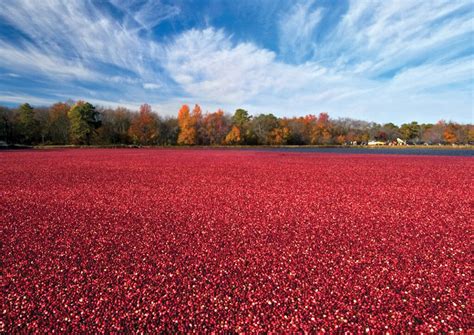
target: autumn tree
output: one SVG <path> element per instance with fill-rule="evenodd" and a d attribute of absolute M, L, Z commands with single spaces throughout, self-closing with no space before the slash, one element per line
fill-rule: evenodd
<path fill-rule="evenodd" d="M 329 115 L 326 113 L 320 113 L 315 124 L 312 125 L 311 134 L 311 144 L 329 144 L 332 138 L 331 131 L 331 125 L 329 119 Z"/>
<path fill-rule="evenodd" d="M 139 112 L 133 112 L 121 107 L 115 109 L 105 108 L 96 108 L 88 103 L 80 101 L 76 103 L 71 101 L 64 103 L 60 102 L 48 107 L 38 107 L 34 109 L 28 103 L 14 109 L 0 106 L 0 141 L 12 144 L 18 143 L 31 144 L 39 143 L 66 144 L 70 142 L 80 144 L 91 144 L 92 140 L 97 144 L 126 144 L 130 143 L 145 144 L 170 145 L 183 144 L 191 145 L 195 144 L 208 145 L 224 144 L 277 145 L 336 144 L 343 145 L 348 143 L 365 145 L 371 139 L 383 141 L 393 141 L 400 137 L 412 143 L 443 144 L 465 144 L 474 142 L 474 129 L 472 124 L 461 124 L 441 121 L 435 124 L 406 123 L 399 127 L 392 123 L 381 124 L 348 118 L 330 119 L 328 114 L 322 113 L 317 116 L 309 115 L 287 118 L 278 118 L 272 114 L 262 114 L 252 117 L 245 109 L 237 109 L 231 118 L 221 110 L 213 113 L 203 113 L 197 103 L 192 110 L 186 105 L 181 106 L 178 117 L 169 117 L 162 119 L 153 113 L 149 105 L 142 105 Z"/>
<path fill-rule="evenodd" d="M 225 138 L 225 144 L 235 145 L 237 144 L 241 144 L 242 142 L 241 133 L 239 128 L 235 125 L 233 125 L 231 129 Z"/>
<path fill-rule="evenodd" d="M 285 127 L 279 127 L 273 129 L 270 134 L 270 144 L 275 145 L 283 145 L 287 144 L 287 142 L 290 136 L 290 132 L 289 128 Z"/>
<path fill-rule="evenodd" d="M 96 130 L 101 125 L 100 114 L 98 113 L 93 105 L 87 102 L 79 101 L 72 107 L 68 113 L 68 115 L 71 125 L 71 138 L 73 143 L 80 144 L 85 144 L 89 145 Z"/>
<path fill-rule="evenodd" d="M 130 127 L 128 133 L 130 137 L 135 144 L 148 145 L 156 144 L 158 140 L 159 136 L 159 121 L 157 116 L 152 111 L 151 105 L 146 104 L 140 105 L 140 110 L 138 114 L 132 119 Z"/>
<path fill-rule="evenodd" d="M 316 116 L 311 114 L 305 116 L 298 119 L 298 120 L 302 125 L 303 132 L 302 134 L 303 140 L 305 144 L 312 144 L 313 140 L 313 131 L 316 126 L 318 120 Z"/>
<path fill-rule="evenodd" d="M 202 144 L 209 145 L 223 144 L 226 136 L 229 130 L 229 122 L 223 111 L 219 109 L 216 113 L 206 113 L 202 120 L 201 128 Z"/>
<path fill-rule="evenodd" d="M 335 139 L 335 143 L 341 145 L 345 144 L 346 142 L 346 136 L 342 134 L 338 135 Z"/>
<path fill-rule="evenodd" d="M 187 105 L 183 105 L 179 111 L 178 114 L 179 132 L 177 144 L 192 145 L 196 144 L 196 139 L 197 135 L 196 128 L 196 120 L 195 115 L 191 115 L 189 107 Z"/>
<path fill-rule="evenodd" d="M 320 129 L 317 128 L 318 124 L 318 118 L 314 115 L 310 114 L 308 115 L 299 117 L 287 118 L 280 119 L 280 127 L 284 128 L 284 127 L 288 128 L 288 137 L 286 141 L 287 144 L 297 145 L 301 145 L 310 144 L 314 142 L 315 145 L 318 140 L 319 132 Z"/>
<path fill-rule="evenodd" d="M 195 144 L 201 145 L 208 144 L 207 140 L 207 136 L 208 130 L 207 131 L 206 126 L 204 123 L 204 115 L 203 115 L 201 107 L 197 104 L 196 104 L 193 109 L 191 113 L 191 120 L 193 125 L 196 130 L 196 137 Z"/>
<path fill-rule="evenodd" d="M 455 144 L 463 141 L 459 139 L 461 138 L 462 132 L 461 126 L 455 123 L 451 122 L 446 125 L 446 126 L 443 133 L 443 137 L 446 142 L 450 144 Z"/>

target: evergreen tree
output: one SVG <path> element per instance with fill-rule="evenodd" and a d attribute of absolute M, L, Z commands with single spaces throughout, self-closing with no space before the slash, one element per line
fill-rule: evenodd
<path fill-rule="evenodd" d="M 101 126 L 100 114 L 98 113 L 93 105 L 87 102 L 80 101 L 72 107 L 68 113 L 71 125 L 71 139 L 73 143 L 80 144 L 91 144 L 92 137 L 96 129 Z"/>

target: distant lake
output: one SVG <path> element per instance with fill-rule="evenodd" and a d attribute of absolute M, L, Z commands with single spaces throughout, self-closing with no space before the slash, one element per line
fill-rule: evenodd
<path fill-rule="evenodd" d="M 321 148 L 307 147 L 309 148 L 299 147 L 290 148 L 292 147 L 272 148 L 257 148 L 251 150 L 264 151 L 289 152 L 314 153 L 326 153 L 349 154 L 377 154 L 408 155 L 420 155 L 443 156 L 457 156 L 474 157 L 474 149 L 440 148 L 383 148 L 337 147 Z"/>

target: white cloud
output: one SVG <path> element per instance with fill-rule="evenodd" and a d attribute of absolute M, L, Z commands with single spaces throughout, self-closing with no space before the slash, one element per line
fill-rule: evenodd
<path fill-rule="evenodd" d="M 57 102 L 57 100 L 53 100 L 48 98 L 43 98 L 31 95 L 21 95 L 11 92 L 4 92 L 0 91 L 0 101 L 17 104 L 29 103 L 33 105 L 49 105 L 55 102 Z"/>
<path fill-rule="evenodd" d="M 174 80 L 179 83 L 190 96 L 225 103 L 240 101 L 244 103 L 263 94 L 285 94 L 304 89 L 306 84 L 323 75 L 326 70 L 314 64 L 305 64 L 297 66 L 288 65 L 275 60 L 275 54 L 269 50 L 261 49 L 250 43 L 232 43 L 231 39 L 221 30 L 209 28 L 204 30 L 190 30 L 181 35 L 166 47 L 165 68 Z"/>
<path fill-rule="evenodd" d="M 154 1 L 150 1 L 124 0 L 111 0 L 112 3 L 123 11 L 128 14 L 128 19 L 133 21 L 133 23 L 137 23 L 140 29 L 151 29 L 159 24 L 163 21 L 171 18 L 180 14 L 180 10 L 179 6 L 164 4 L 160 0 Z"/>
<path fill-rule="evenodd" d="M 4 41 L 0 46 L 2 54 L 0 61 L 2 65 L 17 70 L 27 70 L 36 69 L 47 75 L 54 77 L 60 74 L 86 80 L 103 80 L 108 78 L 107 71 L 101 68 L 105 64 L 127 72 L 146 81 L 157 74 L 149 72 L 149 64 L 153 62 L 159 57 L 160 49 L 158 45 L 152 41 L 140 38 L 135 30 L 129 29 L 106 15 L 97 8 L 86 2 L 46 0 L 42 1 L 13 1 L 5 0 L 2 4 L 1 18 L 29 37 L 33 42 L 18 43 Z M 127 75 L 123 75 L 125 81 L 130 80 Z"/>
<path fill-rule="evenodd" d="M 144 83 L 143 86 L 143 88 L 150 90 L 155 90 L 161 88 L 162 86 L 161 84 L 153 83 Z"/>
<path fill-rule="evenodd" d="M 435 121 L 443 113 L 449 116 L 455 111 L 459 121 L 472 122 L 473 57 L 466 42 L 474 33 L 472 11 L 466 10 L 469 1 L 350 1 L 348 11 L 318 45 L 314 37 L 322 23 L 327 10 L 319 7 L 319 2 L 312 0 L 298 2 L 284 15 L 277 17 L 279 54 L 248 41 L 239 41 L 229 32 L 213 28 L 188 30 L 169 37 L 158 43 L 142 32 L 180 14 L 179 7 L 165 5 L 159 1 L 113 1 L 126 15 L 121 21 L 107 15 L 91 2 L 46 0 L 42 1 L 3 0 L 0 18 L 29 37 L 29 41 L 10 41 L 0 38 L 0 67 L 23 77 L 39 75 L 61 83 L 56 96 L 74 92 L 76 99 L 82 98 L 104 106 L 126 105 L 135 108 L 147 100 L 159 113 L 175 115 L 181 103 L 200 103 L 212 110 L 222 107 L 230 111 L 238 107 L 248 108 L 252 113 L 273 112 L 281 116 L 328 112 L 334 116 L 347 116 L 380 121 L 408 121 L 414 117 L 413 110 L 420 121 Z M 12 92 L 0 94 L 0 101 L 16 103 L 24 98 L 43 104 L 49 100 Z M 102 92 L 81 84 L 90 82 L 99 83 L 105 87 Z M 73 87 L 78 83 L 78 89 L 59 92 L 66 87 Z"/>
<path fill-rule="evenodd" d="M 447 85 L 462 84 L 472 79 L 472 58 L 459 59 L 452 62 L 422 64 L 402 70 L 394 78 L 382 81 L 369 78 L 361 67 L 370 67 L 372 64 L 362 64 L 356 69 L 322 67 L 313 61 L 298 65 L 288 65 L 276 60 L 276 55 L 272 52 L 248 43 L 236 43 L 223 31 L 209 28 L 201 31 L 191 30 L 181 35 L 166 48 L 166 56 L 165 67 L 175 81 L 179 83 L 190 96 L 196 100 L 212 104 L 219 103 L 230 111 L 240 106 L 250 106 L 253 113 L 266 112 L 274 112 L 280 115 L 297 115 L 327 111 L 336 116 L 347 116 L 384 121 L 393 120 L 403 122 L 408 121 L 413 117 L 408 113 L 413 105 L 420 121 L 435 121 L 431 118 L 441 112 L 450 113 L 447 103 L 439 104 L 437 91 Z M 457 99 L 456 107 L 462 106 L 461 111 L 457 111 L 464 122 L 469 122 L 467 114 L 469 103 L 469 96 L 464 93 L 448 91 L 443 96 L 448 99 Z M 380 112 L 389 110 L 392 114 Z M 433 106 L 438 106 L 435 112 Z"/>
<path fill-rule="evenodd" d="M 473 74 L 474 69 L 472 57 L 471 59 L 464 58 L 451 63 L 439 64 L 430 64 L 422 65 L 408 69 L 396 75 L 390 83 L 391 87 L 398 91 L 413 92 L 424 91 L 454 84 L 466 83 L 474 79 Z"/>
<path fill-rule="evenodd" d="M 288 14 L 282 16 L 279 21 L 279 48 L 283 57 L 293 58 L 298 62 L 304 59 L 313 52 L 313 35 L 316 28 L 321 21 L 323 12 L 321 8 L 311 9 L 314 5 L 315 1 L 313 0 L 297 3 Z"/>
<path fill-rule="evenodd" d="M 194 30 L 184 33 L 166 48 L 166 68 L 174 80 L 180 84 L 189 95 L 199 100 L 216 102 L 229 106 L 248 105 L 256 112 L 274 111 L 280 115 L 314 113 L 328 110 L 333 114 L 385 121 L 394 120 L 408 121 L 416 111 L 419 121 L 436 121 L 432 118 L 441 113 L 452 114 L 449 103 L 438 101 L 441 95 L 457 108 L 456 113 L 463 122 L 472 122 L 472 93 L 469 88 L 459 91 L 459 86 L 472 88 L 473 76 L 473 59 L 472 54 L 463 58 L 453 57 L 470 47 L 461 43 L 462 39 L 474 33 L 472 12 L 461 12 L 469 4 L 465 1 L 414 2 L 410 1 L 351 1 L 348 11 L 321 46 L 315 45 L 313 35 L 321 20 L 323 11 L 314 7 L 314 1 L 298 2 L 291 11 L 280 20 L 280 48 L 284 55 L 293 57 L 297 62 L 305 57 L 298 56 L 314 54 L 315 59 L 294 65 L 286 64 L 278 60 L 274 53 L 249 43 L 232 42 L 232 37 L 221 30 L 207 29 L 202 31 Z M 393 71 L 392 77 L 377 78 L 388 71 Z M 393 114 L 381 113 L 383 109 Z M 332 58 L 332 62 L 321 61 Z"/>
<path fill-rule="evenodd" d="M 411 62 L 418 63 L 422 59 L 426 62 L 434 61 L 443 57 L 452 50 L 453 44 L 459 51 L 465 50 L 469 47 L 468 43 L 459 43 L 459 39 L 471 33 L 471 41 L 474 30 L 474 19 L 472 15 L 472 5 L 467 1 L 384 1 L 380 0 L 364 1 L 351 0 L 348 11 L 339 23 L 323 42 L 315 46 L 315 59 L 336 59 L 335 63 L 339 69 L 354 70 L 363 64 L 365 75 L 375 75 L 405 66 L 411 66 Z"/>
<path fill-rule="evenodd" d="M 97 75 L 92 71 L 86 67 L 80 62 L 70 61 L 52 54 L 46 54 L 31 44 L 27 44 L 22 47 L 14 46 L 10 44 L 0 41 L 0 66 L 10 69 L 13 69 L 17 72 L 24 73 L 33 72 L 40 72 L 48 76 L 53 77 L 59 80 L 66 77 L 71 78 L 87 80 L 93 80 Z"/>

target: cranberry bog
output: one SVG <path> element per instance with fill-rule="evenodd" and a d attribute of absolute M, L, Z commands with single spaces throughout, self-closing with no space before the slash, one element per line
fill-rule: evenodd
<path fill-rule="evenodd" d="M 0 151 L 0 200 L 2 284 L 0 333 L 99 332 L 313 332 L 362 332 L 377 333 L 466 331 L 473 328 L 471 296 L 472 247 L 473 157 L 460 157 L 272 152 L 243 150 L 133 149 L 69 149 L 61 150 Z"/>

